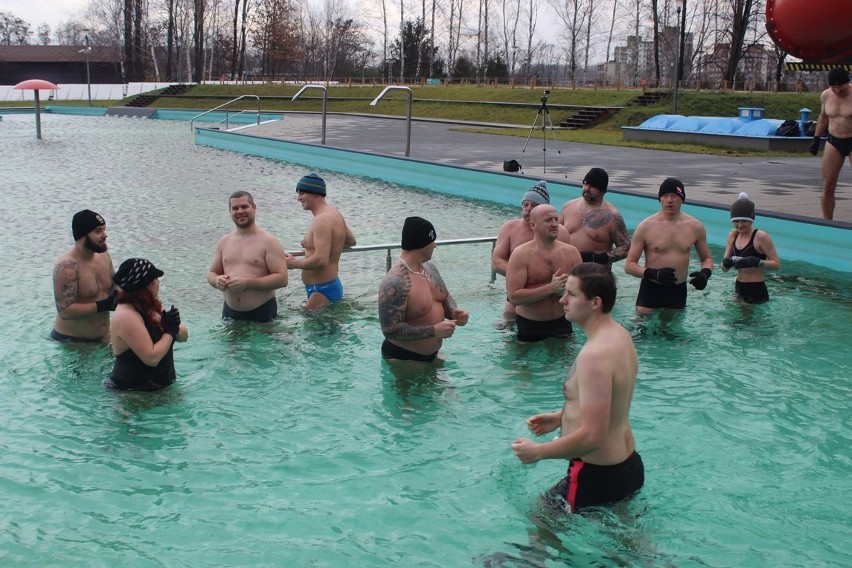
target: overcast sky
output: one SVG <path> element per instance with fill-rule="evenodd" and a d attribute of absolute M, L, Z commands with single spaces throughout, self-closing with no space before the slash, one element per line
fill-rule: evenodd
<path fill-rule="evenodd" d="M 87 4 L 87 0 L 0 0 L 0 11 L 12 14 L 31 24 L 34 34 L 40 24 L 47 23 L 53 32 L 63 22 L 81 15 Z"/>

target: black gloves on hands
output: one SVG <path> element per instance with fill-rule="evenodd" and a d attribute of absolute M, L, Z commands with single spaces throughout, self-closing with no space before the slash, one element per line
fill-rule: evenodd
<path fill-rule="evenodd" d="M 179 332 L 181 320 L 179 311 L 176 307 L 172 305 L 169 311 L 163 311 L 161 315 L 161 324 L 165 333 L 171 335 L 174 339 Z"/>
<path fill-rule="evenodd" d="M 114 289 L 109 296 L 101 300 L 95 302 L 97 307 L 97 312 L 100 313 L 106 311 L 115 311 L 117 293 Z"/>
<path fill-rule="evenodd" d="M 708 268 L 702 268 L 701 271 L 694 272 L 689 275 L 691 279 L 689 282 L 695 289 L 699 290 L 703 290 L 707 287 L 708 280 L 712 274 L 712 271 Z"/>
<path fill-rule="evenodd" d="M 609 264 L 609 255 L 606 253 L 596 253 L 588 251 L 582 251 L 581 255 L 583 262 L 591 262 L 601 264 Z"/>
<path fill-rule="evenodd" d="M 809 151 L 812 155 L 816 156 L 818 152 L 821 138 L 820 136 L 814 136 L 812 142 L 809 146 Z"/>
<path fill-rule="evenodd" d="M 722 261 L 722 266 L 728 269 L 733 268 L 737 259 L 742 258 L 740 257 L 724 257 Z"/>
<path fill-rule="evenodd" d="M 741 257 L 736 260 L 733 265 L 734 269 L 751 268 L 755 268 L 759 267 L 761 263 L 761 259 L 752 255 L 747 257 Z"/>
<path fill-rule="evenodd" d="M 677 282 L 677 280 L 674 268 L 667 267 L 658 269 L 652 268 L 646 268 L 642 276 L 646 279 L 653 280 L 664 286 L 674 286 Z"/>

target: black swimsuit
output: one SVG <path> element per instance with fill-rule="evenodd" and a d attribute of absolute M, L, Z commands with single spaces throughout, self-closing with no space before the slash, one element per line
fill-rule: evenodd
<path fill-rule="evenodd" d="M 758 304 L 763 303 L 769 300 L 769 295 L 764 281 L 746 283 L 736 280 L 735 285 L 735 295 L 742 301 L 748 304 Z M 754 246 L 754 241 L 758 230 L 755 228 L 746 246 L 741 249 L 737 249 L 736 244 L 736 237 L 734 238 L 731 246 L 733 255 L 743 257 L 756 257 L 762 260 L 766 260 L 767 256 L 758 252 Z"/>
<path fill-rule="evenodd" d="M 133 390 L 150 391 L 162 389 L 173 383 L 176 378 L 173 359 L 173 342 L 167 353 L 155 367 L 148 366 L 129 348 L 116 356 L 113 369 L 107 380 L 107 386 L 121 390 Z M 163 336 L 163 331 L 158 325 L 146 322 L 145 326 L 154 344 Z"/>

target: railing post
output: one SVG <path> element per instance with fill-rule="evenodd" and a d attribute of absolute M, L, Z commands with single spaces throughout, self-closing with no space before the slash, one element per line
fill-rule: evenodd
<path fill-rule="evenodd" d="M 389 272 L 390 269 L 392 264 L 391 253 L 391 249 L 389 248 L 385 250 L 387 250 L 386 263 L 386 272 Z"/>

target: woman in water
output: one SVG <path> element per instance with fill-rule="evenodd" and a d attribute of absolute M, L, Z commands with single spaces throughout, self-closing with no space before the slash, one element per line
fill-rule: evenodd
<path fill-rule="evenodd" d="M 738 270 L 735 286 L 736 299 L 748 304 L 759 304 L 769 300 L 769 295 L 765 284 L 764 270 L 778 270 L 781 265 L 773 242 L 768 233 L 754 228 L 755 206 L 744 191 L 731 206 L 731 218 L 734 228 L 728 237 L 721 268 L 725 272 L 732 268 Z"/>
<path fill-rule="evenodd" d="M 122 289 L 117 296 L 115 313 L 111 325 L 111 336 L 113 352 L 116 357 L 113 369 L 107 381 L 108 386 L 122 390 L 136 390 L 151 391 L 161 389 L 173 383 L 176 378 L 173 359 L 173 346 L 176 341 L 185 342 L 188 338 L 188 330 L 181 324 L 179 311 L 173 305 L 169 311 L 165 311 L 158 298 L 159 278 L 165 274 L 146 259 L 132 258 L 123 262 L 113 277 L 114 283 Z"/>

